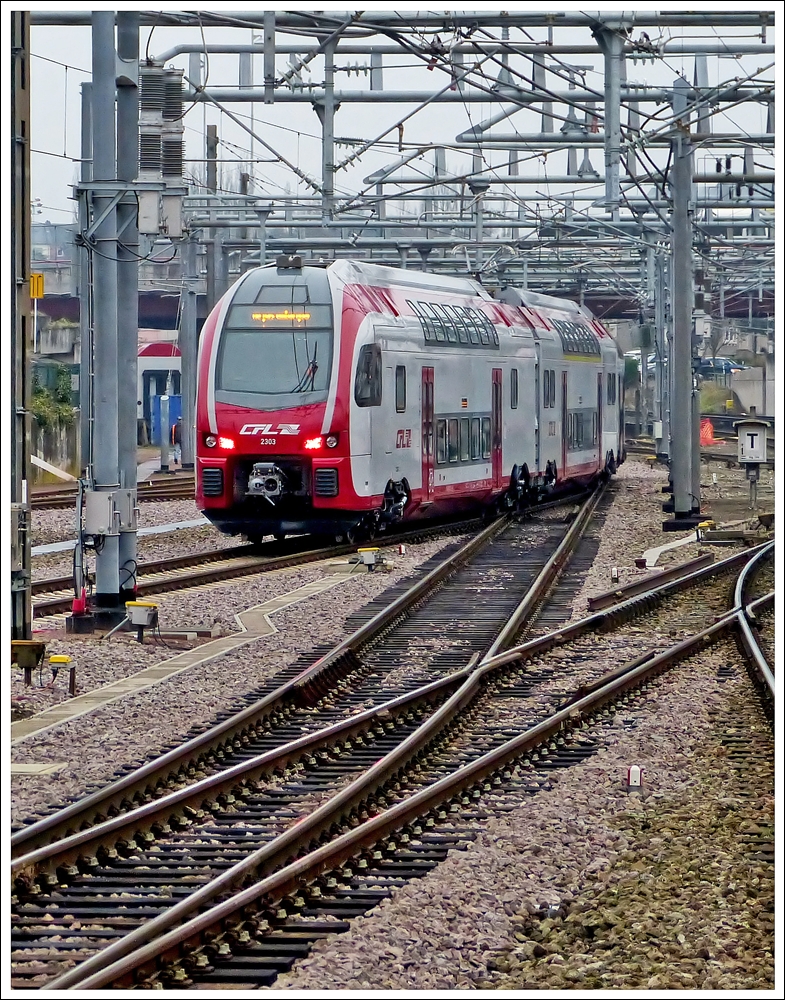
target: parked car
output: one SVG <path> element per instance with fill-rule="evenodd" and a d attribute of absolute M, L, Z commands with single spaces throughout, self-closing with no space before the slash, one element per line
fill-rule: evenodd
<path fill-rule="evenodd" d="M 697 369 L 697 374 L 707 380 L 715 380 L 726 381 L 732 373 L 743 370 L 750 367 L 727 357 L 718 357 L 713 359 L 709 358 L 703 359 L 700 363 Z"/>

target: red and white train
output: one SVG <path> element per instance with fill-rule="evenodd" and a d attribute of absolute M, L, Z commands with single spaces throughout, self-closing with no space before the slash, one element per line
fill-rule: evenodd
<path fill-rule="evenodd" d="M 220 530 L 259 539 L 264 535 L 306 532 L 365 538 L 394 520 L 424 518 L 527 500 L 569 481 L 585 482 L 614 470 L 623 457 L 622 360 L 614 340 L 587 309 L 565 300 L 508 288 L 497 301 L 476 281 L 342 260 L 323 266 L 307 264 L 295 255 L 245 273 L 215 307 L 204 325 L 200 345 L 196 418 L 197 504 Z"/>

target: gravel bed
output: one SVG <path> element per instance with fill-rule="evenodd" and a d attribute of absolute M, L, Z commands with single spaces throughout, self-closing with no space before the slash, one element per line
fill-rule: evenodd
<path fill-rule="evenodd" d="M 277 990 L 607 989 L 771 989 L 773 985 L 773 869 L 764 859 L 738 854 L 739 833 L 753 834 L 773 824 L 773 741 L 771 767 L 753 770 L 754 783 L 736 771 L 720 744 L 719 733 L 734 732 L 752 697 L 744 671 L 727 680 L 716 672 L 735 657 L 731 646 L 712 649 L 665 677 L 605 727 L 601 750 L 586 761 L 550 775 L 551 788 L 526 799 L 505 797 L 520 804 L 488 822 L 467 851 L 451 851 L 446 861 L 424 878 L 411 882 L 353 924 L 348 932 L 317 943 L 311 955 L 273 985 Z M 644 767 L 643 794 L 623 792 L 624 775 L 631 762 Z M 759 740 L 766 741 L 766 722 L 755 712 Z"/>
<path fill-rule="evenodd" d="M 13 746 L 14 763 L 51 762 L 66 763 L 59 773 L 41 778 L 23 775 L 12 775 L 12 821 L 20 819 L 42 809 L 62 805 L 67 798 L 85 793 L 87 786 L 108 781 L 118 766 L 140 760 L 186 733 L 194 725 L 208 722 L 223 706 L 264 682 L 310 647 L 342 639 L 346 617 L 364 606 L 456 539 L 449 536 L 407 546 L 406 555 L 388 552 L 393 572 L 358 573 L 347 577 L 337 587 L 274 615 L 271 619 L 278 631 L 209 663 L 193 667 L 153 687 L 24 740 Z M 275 572 L 254 579 L 244 578 L 186 594 L 161 595 L 161 627 L 196 625 L 200 615 L 211 625 L 216 618 L 235 627 L 234 614 L 319 578 L 330 570 L 313 565 Z M 70 655 L 77 664 L 79 694 L 175 655 L 164 647 L 112 639 L 102 642 L 60 632 L 47 634 L 47 652 Z M 68 677 L 57 678 L 55 700 L 61 699 Z M 44 689 L 26 689 L 24 693 L 42 699 L 48 696 Z M 21 685 L 21 671 L 14 670 L 14 685 Z"/>

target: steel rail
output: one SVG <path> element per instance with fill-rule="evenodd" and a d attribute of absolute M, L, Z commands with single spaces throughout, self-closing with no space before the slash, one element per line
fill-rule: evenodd
<path fill-rule="evenodd" d="M 474 698 L 484 674 L 490 674 L 499 664 L 493 660 L 476 669 L 449 701 L 392 752 L 296 826 L 182 902 L 48 985 L 47 989 L 97 989 L 115 982 L 164 955 L 171 961 L 182 943 L 195 944 L 200 936 L 250 904 L 280 898 L 349 859 L 441 803 L 472 786 L 507 763 L 546 741 L 559 732 L 579 725 L 584 718 L 652 676 L 721 637 L 736 623 L 735 611 L 717 623 L 629 670 L 493 751 L 440 780 L 325 845 L 298 857 L 316 841 L 320 831 L 333 825 L 338 817 L 366 798 L 371 786 L 375 787 L 400 771 L 401 767 L 434 737 L 434 730 L 447 722 Z M 216 895 L 216 882 L 224 892 L 251 874 L 256 864 L 265 857 L 284 866 L 236 895 L 172 928 L 178 919 Z M 166 932 L 155 940 L 154 936 L 160 929 Z"/>
<path fill-rule="evenodd" d="M 357 651 L 418 602 L 503 528 L 508 520 L 507 516 L 500 518 L 436 567 L 391 604 L 295 677 L 228 719 L 85 798 L 16 832 L 11 838 L 12 853 L 21 846 L 46 835 L 54 838 L 67 832 L 77 816 L 81 824 L 88 821 L 91 816 L 113 808 L 121 808 L 123 801 L 130 800 L 165 775 L 171 774 L 204 752 L 228 745 L 245 730 L 287 704 L 309 705 L 318 699 L 320 686 L 340 670 L 342 660 L 352 661 Z"/>
<path fill-rule="evenodd" d="M 344 815 L 364 802 L 370 793 L 392 777 L 426 745 L 467 705 L 475 698 L 486 678 L 490 679 L 510 662 L 510 653 L 493 658 L 476 669 L 472 665 L 431 687 L 431 691 L 461 684 L 441 707 L 393 751 L 313 813 L 270 843 L 261 848 L 168 911 L 90 959 L 76 970 L 57 980 L 50 988 L 65 988 L 78 982 L 83 986 L 93 989 L 93 983 L 82 983 L 82 977 L 139 944 L 143 947 L 153 939 L 154 934 L 224 892 L 252 877 L 259 877 L 258 868 L 263 865 L 269 871 L 272 866 L 286 865 L 303 850 L 308 850 L 317 838 L 327 832 L 336 820 L 335 809 L 340 809 Z M 623 685 L 627 676 L 637 676 L 641 669 L 656 669 L 659 662 L 665 662 L 664 655 L 647 654 L 618 669 L 591 687 L 606 690 L 610 680 Z M 525 644 L 516 650 L 519 660 L 548 648 L 561 647 L 566 633 L 578 634 L 583 630 L 573 625 Z M 692 648 L 694 637 L 667 651 L 672 657 Z M 571 703 L 567 711 L 574 715 L 586 701 L 585 695 L 580 701 Z M 725 568 L 736 566 L 740 558 L 732 557 L 725 561 Z M 596 625 L 609 616 L 593 615 L 590 620 Z M 628 608 L 639 608 L 640 602 L 634 599 L 625 603 Z M 732 614 L 724 617 L 722 624 L 734 621 Z M 660 590 L 671 590 L 675 584 L 669 582 Z M 619 618 L 619 608 L 614 608 L 612 617 Z M 700 572 L 692 575 L 698 579 L 706 574 Z M 558 555 L 554 554 L 552 561 L 558 561 Z"/>
<path fill-rule="evenodd" d="M 607 482 L 601 482 L 573 522 L 551 558 L 546 564 L 519 605 L 480 663 L 485 663 L 510 646 L 525 622 L 530 618 L 543 596 L 569 559 L 578 541 L 582 536 L 600 500 L 604 494 Z"/>
<path fill-rule="evenodd" d="M 205 797 L 215 798 L 241 781 L 253 780 L 261 774 L 310 752 L 332 744 L 339 737 L 345 737 L 355 731 L 365 733 L 376 719 L 410 709 L 424 700 L 432 701 L 448 692 L 475 668 L 473 664 L 342 722 L 337 723 L 206 778 L 189 787 L 176 791 L 91 827 L 17 857 L 12 864 L 12 874 L 31 883 L 43 872 L 51 871 L 53 864 L 66 865 L 80 860 L 88 847 L 93 854 L 102 847 L 113 847 L 120 835 L 131 842 L 139 832 L 156 824 L 165 825 L 173 820 L 172 810 L 203 809 Z M 550 587 L 558 572 L 579 540 L 604 491 L 605 484 L 601 484 L 590 497 L 563 540 L 537 577 L 503 629 L 491 649 L 496 650 L 506 647 Z M 353 647 L 351 641 L 346 649 L 332 651 L 339 656 Z M 560 633 L 554 633 L 554 643 L 562 642 Z M 12 849 L 21 841 L 12 839 Z M 71 826 L 79 820 L 71 817 Z"/>
<path fill-rule="evenodd" d="M 714 553 L 709 552 L 686 562 L 666 569 L 660 570 L 649 576 L 632 582 L 588 599 L 588 610 L 593 611 L 598 611 L 618 603 L 623 600 L 646 592 L 652 588 L 652 584 L 656 582 L 662 584 L 679 578 L 710 565 L 714 562 Z"/>
<path fill-rule="evenodd" d="M 187 568 L 201 563 L 250 555 L 254 553 L 254 547 L 249 543 L 197 553 L 138 563 L 137 568 L 137 575 L 148 575 L 174 569 Z M 59 591 L 71 587 L 73 583 L 73 577 L 70 575 L 34 581 L 32 585 L 32 596 Z M 278 543 L 265 543 L 269 545 Z"/>
<path fill-rule="evenodd" d="M 57 843 L 70 850 L 65 841 L 76 822 L 83 826 L 100 807 L 101 815 L 154 784 L 159 772 L 172 772 L 180 757 L 194 757 L 194 750 L 185 751 L 191 744 L 198 743 L 201 750 L 212 734 L 212 742 L 220 738 L 234 718 L 226 722 L 113 783 L 88 797 L 15 833 L 11 839 L 12 853 L 19 859 L 13 863 L 13 871 L 20 872 L 33 865 L 33 877 L 39 872 L 36 866 L 57 856 Z M 589 631 L 608 628 L 649 607 L 652 602 L 709 577 L 726 572 L 743 563 L 756 550 L 750 550 L 730 557 L 712 566 L 693 571 L 675 580 L 652 579 L 650 591 L 618 603 L 607 611 L 596 613 L 511 649 L 505 654 L 496 653 L 492 663 L 504 665 L 521 657 L 534 655 L 577 638 Z M 145 822 L 149 825 L 170 818 L 163 815 L 169 808 L 182 807 L 188 798 L 188 791 L 184 790 L 95 825 L 96 837 L 112 834 L 116 837 L 124 822 L 131 826 Z M 221 775 L 232 774 L 239 778 L 246 773 L 243 768 L 264 770 L 267 754 L 215 775 L 193 787 L 197 796 L 210 791 L 218 795 L 222 790 Z M 240 714 L 245 716 L 261 707 L 271 713 L 298 680 L 314 686 L 310 668 Z M 414 701 L 447 689 L 463 675 L 460 671 L 408 694 Z M 532 585 L 533 600 L 523 599 L 532 610 L 555 574 L 545 568 Z M 316 663 L 321 663 L 357 649 L 352 642 L 358 633 L 354 634 Z M 83 849 L 89 842 L 89 830 L 68 843 Z M 329 739 L 328 731 L 321 731 L 303 739 Z M 311 690 L 309 694 L 311 703 L 320 692 Z M 520 604 L 514 615 L 522 623 Z M 48 835 L 49 843 L 43 847 L 39 840 Z M 27 845 L 27 853 L 21 857 L 18 851 Z M 558 550 L 551 559 L 562 558 Z M 302 752 L 306 752 L 307 742 L 301 745 Z"/>
<path fill-rule="evenodd" d="M 775 543 L 772 541 L 761 548 L 739 576 L 734 594 L 740 639 L 744 650 L 766 698 L 773 706 L 775 702 L 775 679 L 771 668 L 755 636 L 752 626 L 756 619 L 756 612 L 774 606 L 774 591 L 748 604 L 745 600 L 745 594 L 756 572 L 758 572 L 763 561 L 773 557 Z"/>
<path fill-rule="evenodd" d="M 187 499 L 194 496 L 195 484 L 193 477 L 173 481 L 153 482 L 142 482 L 137 484 L 137 498 L 139 502 L 164 502 L 168 500 Z M 76 489 L 68 489 L 61 488 L 51 491 L 33 492 L 31 500 L 33 509 L 56 509 L 63 508 L 75 503 L 77 495 Z"/>
<path fill-rule="evenodd" d="M 244 558 L 252 561 L 232 567 L 214 568 L 169 578 L 137 583 L 136 591 L 138 596 L 148 596 L 262 572 L 266 572 L 357 552 L 357 544 L 342 543 L 316 549 L 302 549 L 286 555 L 270 556 L 255 553 L 253 545 L 241 545 L 222 550 L 213 550 L 202 558 L 198 556 L 179 556 L 157 562 L 139 565 L 138 570 L 151 574 L 198 564 L 202 562 L 211 563 L 223 559 Z M 465 525 L 470 528 L 476 526 L 476 521 L 424 524 L 406 531 L 391 532 L 375 540 L 383 544 L 392 544 L 434 535 L 446 530 L 454 531 Z M 72 597 L 42 600 L 33 605 L 33 618 L 39 618 L 70 611 Z M 70 576 L 51 581 L 40 581 L 41 586 L 51 583 L 63 585 L 57 589 L 66 589 L 72 582 Z M 304 539 L 312 536 L 295 536 Z M 296 544 L 294 537 L 290 544 Z"/>

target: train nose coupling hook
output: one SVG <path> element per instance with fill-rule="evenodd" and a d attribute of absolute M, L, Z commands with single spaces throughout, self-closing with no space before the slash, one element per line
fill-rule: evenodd
<path fill-rule="evenodd" d="M 286 475 L 279 467 L 270 463 L 255 463 L 248 481 L 247 495 L 262 497 L 274 505 L 274 499 L 283 495 L 286 490 Z"/>

